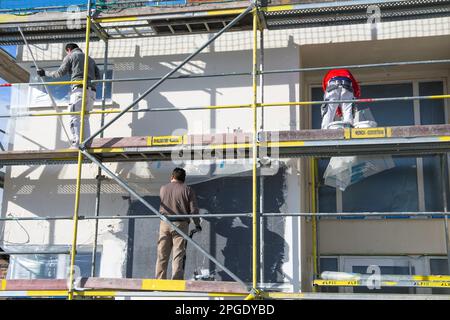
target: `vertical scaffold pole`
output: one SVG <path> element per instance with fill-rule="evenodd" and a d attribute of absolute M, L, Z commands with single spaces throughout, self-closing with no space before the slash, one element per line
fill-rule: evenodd
<path fill-rule="evenodd" d="M 95 278 L 96 268 L 96 255 L 98 243 L 98 226 L 99 220 L 96 218 L 95 223 L 94 232 L 95 230 L 92 254 L 91 276 Z M 95 208 L 95 216 L 99 216 L 100 210 L 101 191 L 102 177 L 102 170 L 99 166 L 97 174 L 96 199 Z M 105 48 L 103 66 L 103 80 L 107 80 L 108 64 L 108 58 L 109 44 L 107 39 L 105 39 Z M 104 111 L 106 104 L 106 82 L 102 82 L 102 111 Z M 101 122 L 100 126 L 104 126 L 105 115 L 103 112 L 101 115 Z M 103 138 L 103 131 L 100 135 L 100 138 Z"/>
<path fill-rule="evenodd" d="M 444 173 L 446 173 L 447 158 L 447 154 L 442 154 L 440 160 L 441 171 L 442 189 L 443 210 L 445 213 L 448 212 L 447 193 L 447 184 L 448 176 Z M 450 243 L 449 234 L 448 217 L 446 214 L 444 217 L 444 227 L 446 247 L 448 270 L 447 274 L 450 274 Z"/>
<path fill-rule="evenodd" d="M 257 187 L 257 115 L 257 52 L 258 46 L 257 41 L 258 19 L 258 14 L 256 6 L 253 11 L 253 48 L 252 85 L 253 94 L 252 107 L 252 118 L 253 122 L 252 133 L 252 202 L 252 244 L 252 286 L 255 290 L 257 287 L 257 279 L 258 277 L 257 266 L 258 261 L 257 256 L 258 251 L 257 244 L 258 219 L 257 212 L 257 194 L 258 196 Z"/>
<path fill-rule="evenodd" d="M 83 159 L 83 155 L 80 148 L 78 152 L 78 158 L 77 171 L 76 184 L 75 199 L 73 221 L 73 235 L 70 259 L 69 282 L 68 300 L 73 300 L 74 282 L 74 276 L 76 252 L 78 229 L 78 217 L 80 198 L 81 178 Z M 84 63 L 82 105 L 80 115 L 80 124 L 79 141 L 83 141 L 84 135 L 84 124 L 87 100 L 88 69 L 89 57 L 90 32 L 91 28 L 91 16 L 90 12 L 91 6 L 91 1 L 88 0 L 87 14 L 86 19 L 86 41 Z"/>
<path fill-rule="evenodd" d="M 265 220 L 263 216 L 264 210 L 264 176 L 260 175 L 260 194 L 259 196 L 260 200 L 259 233 L 260 241 L 259 245 L 260 259 L 260 267 L 259 265 L 260 273 L 260 283 L 264 283 L 265 279 L 264 274 L 265 265 L 264 260 L 264 240 Z M 260 73 L 259 77 L 260 83 L 260 102 L 264 104 L 264 75 L 262 72 L 264 69 L 264 30 L 260 25 L 260 56 L 259 69 Z M 262 132 L 264 129 L 264 107 L 261 107 L 261 119 L 260 128 Z"/>
<path fill-rule="evenodd" d="M 317 216 L 313 215 L 311 220 L 312 224 L 312 244 L 313 266 L 313 279 L 317 278 L 319 272 L 318 253 L 318 225 Z M 316 169 L 317 167 L 317 159 L 312 158 L 310 163 L 311 189 L 311 210 L 313 214 L 317 213 L 317 179 L 316 181 L 317 175 Z M 317 287 L 313 286 L 313 292 L 317 292 Z"/>

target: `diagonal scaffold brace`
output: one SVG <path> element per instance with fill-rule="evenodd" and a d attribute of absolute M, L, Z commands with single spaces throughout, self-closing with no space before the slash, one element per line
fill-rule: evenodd
<path fill-rule="evenodd" d="M 103 126 L 89 137 L 84 140 L 80 145 L 80 147 L 82 150 L 86 149 L 86 145 L 102 132 L 105 130 L 117 120 L 120 118 L 132 108 L 167 80 L 171 76 L 179 70 L 223 34 L 231 28 L 255 8 L 255 4 L 253 2 L 250 6 L 241 13 L 222 29 L 200 47 L 195 52 L 190 55 L 173 69 L 164 76 L 157 82 L 153 85 L 138 98 L 132 102 L 129 106 L 124 109 L 112 119 Z"/>
<path fill-rule="evenodd" d="M 81 174 L 81 160 L 83 155 L 101 168 L 113 179 L 126 190 L 135 197 L 162 220 L 167 223 L 184 238 L 232 278 L 250 291 L 246 283 L 207 252 L 198 244 L 178 228 L 169 220 L 164 216 L 159 213 L 156 209 L 131 188 L 127 184 L 127 183 L 101 163 L 98 159 L 86 151 L 86 147 L 87 143 L 103 132 L 103 131 L 127 112 L 158 87 L 167 79 L 181 68 L 218 38 L 232 27 L 256 7 L 253 3 L 235 18 L 220 31 L 207 41 L 199 48 L 176 67 L 162 78 L 142 95 L 123 110 L 91 136 L 82 142 L 79 147 L 79 166 L 77 178 L 77 193 L 74 217 L 74 238 L 72 247 L 70 280 L 69 299 L 73 299 L 73 275 L 74 257 L 76 253 L 76 240 L 77 236 L 76 232 L 78 223 L 79 197 L 79 193 Z M 86 37 L 88 40 L 88 31 L 90 24 L 88 23 L 86 30 Z M 80 138 L 83 131 L 83 120 L 82 122 Z M 90 23 L 89 10 L 88 9 L 88 19 Z M 88 54 L 88 45 L 86 51 L 86 57 Z M 80 114 L 84 115 L 84 108 Z"/>
<path fill-rule="evenodd" d="M 220 268 L 232 278 L 237 282 L 244 286 L 244 287 L 248 288 L 247 284 L 231 271 L 227 268 L 211 255 L 206 251 L 195 241 L 185 233 L 180 230 L 176 225 L 163 215 L 141 196 L 134 190 L 128 186 L 126 182 L 116 174 L 112 172 L 109 168 L 104 165 L 94 156 L 90 154 L 85 150 L 80 152 L 82 152 L 86 158 L 87 158 L 104 170 L 105 173 L 113 179 L 123 188 L 137 199 L 146 207 L 163 221 L 170 225 L 173 229 L 175 231 L 184 238 L 187 242 L 191 244 L 202 253 L 216 265 Z"/>

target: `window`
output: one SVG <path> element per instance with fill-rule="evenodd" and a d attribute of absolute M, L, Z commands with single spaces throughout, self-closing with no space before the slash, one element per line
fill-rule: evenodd
<path fill-rule="evenodd" d="M 439 156 L 428 156 L 423 158 L 423 164 L 424 189 L 425 211 L 443 211 L 443 201 L 442 192 L 436 192 L 437 190 L 441 191 L 442 180 L 442 176 L 440 168 L 440 161 Z M 445 124 L 445 113 L 444 100 L 420 100 L 420 122 L 422 125 L 441 124 Z M 439 95 L 443 94 L 444 90 L 443 82 L 439 81 L 435 81 L 433 82 L 425 82 L 419 83 L 419 95 L 423 96 L 434 95 Z"/>
<path fill-rule="evenodd" d="M 57 85 L 55 86 L 48 86 L 49 90 L 56 101 L 59 102 L 67 103 L 69 100 L 71 88 L 67 85 Z M 38 86 L 34 88 L 39 92 L 34 92 L 33 95 L 39 103 L 39 101 L 45 99 L 46 102 L 42 102 L 41 104 L 48 103 L 48 99 L 42 98 L 38 98 L 43 95 L 46 97 L 46 90 L 42 87 Z M 112 98 L 112 83 L 109 81 L 106 85 L 105 97 L 107 100 Z M 50 78 L 45 78 L 45 81 L 49 82 L 70 81 L 70 75 L 65 75 L 64 77 L 56 79 Z M 101 101 L 102 97 L 102 83 L 98 83 L 96 86 L 96 99 Z M 106 78 L 111 80 L 113 76 L 112 66 L 108 66 Z M 54 66 L 50 67 L 46 67 L 46 70 L 51 71 L 56 71 L 59 66 Z M 101 77 L 103 77 L 103 65 L 98 65 L 101 73 Z M 32 81 L 33 82 L 38 82 L 39 80 L 36 75 Z"/>
<path fill-rule="evenodd" d="M 379 289 L 372 289 L 365 287 L 356 287 L 352 289 L 354 293 L 390 293 L 405 294 L 412 293 L 411 291 L 415 290 L 410 288 L 383 287 Z M 388 275 L 409 275 L 415 273 L 410 273 L 411 269 L 407 266 L 379 266 L 381 274 Z M 352 267 L 352 272 L 357 273 L 366 274 L 369 267 L 369 265 L 356 265 Z"/>
<path fill-rule="evenodd" d="M 70 256 L 58 254 L 52 255 L 43 255 L 37 254 L 35 255 L 11 255 L 7 276 L 8 279 L 61 279 L 66 278 L 70 264 Z M 92 253 L 88 251 L 77 253 L 76 258 L 75 265 L 80 267 L 81 277 L 89 277 L 91 273 Z M 96 269 L 98 274 L 100 263 L 101 253 L 97 251 L 96 260 Z"/>
<path fill-rule="evenodd" d="M 322 256 L 320 259 L 320 273 L 327 271 L 336 271 L 348 273 L 373 274 L 373 272 L 367 272 L 369 266 L 378 266 L 382 275 L 446 275 L 450 274 L 448 270 L 448 261 L 446 257 L 428 257 L 426 256 L 418 257 L 396 256 L 384 257 L 345 256 Z M 370 289 L 366 287 L 337 287 L 329 286 L 320 287 L 320 292 L 337 292 L 370 293 L 401 293 L 405 294 L 410 293 L 450 294 L 450 288 L 418 288 L 386 287 L 379 289 Z"/>
<path fill-rule="evenodd" d="M 450 273 L 448 267 L 448 260 L 445 258 L 430 258 L 430 265 L 429 263 L 430 269 L 430 275 L 449 275 Z M 433 288 L 432 291 L 433 294 L 450 294 L 450 289 L 448 288 Z"/>
<path fill-rule="evenodd" d="M 340 267 L 343 272 L 366 274 L 373 274 L 373 272 L 368 272 L 368 266 L 375 266 L 379 267 L 381 275 L 406 275 L 423 274 L 424 270 L 423 269 L 422 259 L 415 259 L 407 257 L 383 257 L 340 257 Z M 415 293 L 415 288 L 389 287 L 383 287 L 380 289 L 371 289 L 367 287 L 355 287 L 344 289 L 348 292 L 359 293 L 389 293 L 402 294 Z"/>
<path fill-rule="evenodd" d="M 337 257 L 321 257 L 320 260 L 320 267 L 319 274 L 320 274 L 325 271 L 339 271 L 339 266 L 338 264 L 339 262 Z M 340 292 L 338 287 L 334 287 L 330 286 L 332 287 L 320 287 L 320 292 L 336 293 Z"/>
<path fill-rule="evenodd" d="M 441 190 L 441 178 L 439 156 L 426 156 L 421 158 L 394 157 L 395 167 L 367 178 L 349 187 L 343 192 L 329 186 L 321 185 L 318 192 L 319 202 L 319 212 L 391 212 L 442 211 L 442 193 L 435 190 Z M 405 126 L 419 124 L 425 125 L 445 123 L 445 115 L 442 100 L 423 100 L 416 104 L 412 101 L 402 101 L 382 102 L 358 105 L 358 109 L 369 108 L 379 126 Z M 442 81 L 428 81 L 426 82 L 419 82 L 367 85 L 361 86 L 363 97 L 377 98 L 420 95 L 434 95 L 443 94 L 444 88 Z M 312 108 L 312 127 L 319 130 L 321 121 L 319 108 Z M 320 159 L 319 164 L 319 178 L 323 181 L 323 176 L 330 159 Z M 323 100 L 322 88 L 312 88 L 312 100 Z M 338 219 L 364 219 L 364 217 L 341 217 Z M 388 218 L 401 218 L 392 216 Z"/>

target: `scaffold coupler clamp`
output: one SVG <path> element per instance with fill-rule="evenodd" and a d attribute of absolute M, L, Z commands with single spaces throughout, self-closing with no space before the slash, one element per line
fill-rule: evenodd
<path fill-rule="evenodd" d="M 265 131 L 261 130 L 257 132 L 256 135 L 256 139 L 257 143 L 261 143 L 261 136 L 264 132 Z"/>
<path fill-rule="evenodd" d="M 254 288 L 253 287 L 250 291 L 249 295 L 247 296 L 246 300 L 257 300 L 262 299 L 262 291 L 258 289 Z"/>
<path fill-rule="evenodd" d="M 78 146 L 78 149 L 81 151 L 85 151 L 86 149 L 86 145 L 84 143 L 80 143 Z"/>

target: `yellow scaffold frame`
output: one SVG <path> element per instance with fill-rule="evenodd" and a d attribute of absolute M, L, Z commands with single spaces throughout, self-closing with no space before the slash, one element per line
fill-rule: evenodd
<path fill-rule="evenodd" d="M 252 247 L 252 276 L 251 287 L 244 299 L 248 300 L 262 298 L 303 298 L 306 294 L 272 293 L 264 293 L 258 285 L 258 254 L 261 250 L 257 237 L 258 233 L 264 230 L 258 230 L 258 224 L 261 218 L 258 213 L 257 165 L 258 161 L 258 149 L 260 145 L 258 141 L 258 108 L 267 107 L 282 107 L 318 104 L 312 101 L 305 101 L 274 103 L 263 103 L 258 100 L 258 76 L 263 73 L 258 64 L 260 58 L 258 52 L 263 49 L 258 46 L 258 29 L 262 38 L 263 25 L 260 19 L 260 10 L 270 12 L 287 10 L 293 6 L 285 6 L 265 8 L 260 8 L 253 2 L 251 7 L 252 23 L 252 100 L 251 104 L 212 106 L 202 107 L 197 109 L 221 109 L 250 108 L 252 112 L 252 139 L 251 143 L 252 157 Z M 32 296 L 66 296 L 70 301 L 76 297 L 90 296 L 105 297 L 114 297 L 117 293 L 113 291 L 99 290 L 83 292 L 76 290 L 74 277 L 77 242 L 77 237 L 79 229 L 79 214 L 82 172 L 83 163 L 86 157 L 90 158 L 83 144 L 78 151 L 77 164 L 76 185 L 73 217 L 72 240 L 70 254 L 70 266 L 68 291 L 53 291 L 49 290 L 35 291 L 29 291 L 25 294 Z M 137 17 L 124 17 L 95 19 L 91 14 L 91 1 L 87 0 L 88 4 L 86 19 L 84 77 L 82 81 L 64 81 L 47 83 L 53 85 L 59 85 L 82 84 L 83 91 L 81 112 L 51 112 L 30 114 L 26 116 L 56 116 L 80 114 L 80 141 L 86 142 L 84 135 L 85 117 L 92 114 L 118 114 L 111 122 L 101 128 L 103 130 L 131 107 L 124 110 L 118 109 L 104 109 L 100 111 L 86 111 L 87 98 L 89 51 L 91 38 L 91 28 L 93 23 L 117 22 L 134 21 Z M 312 158 L 309 164 L 311 188 L 311 201 L 310 206 L 312 214 L 312 246 L 314 285 L 327 285 L 344 286 L 355 285 L 355 281 L 329 281 L 316 279 L 319 273 L 319 266 L 317 218 L 314 214 L 318 212 L 317 203 L 317 187 L 316 180 L 318 167 L 317 159 Z M 221 15 L 225 14 L 234 15 L 246 13 L 246 9 L 233 9 L 231 10 L 221 10 L 208 12 L 208 15 Z M 146 290 L 167 290 L 169 284 L 156 281 Z M 450 94 L 445 95 L 422 97 L 412 97 L 411 99 L 421 98 L 426 99 L 450 99 Z M 243 294 L 209 293 L 209 297 L 222 296 L 243 297 Z M 175 281 L 169 291 L 178 291 L 183 292 L 184 287 Z M 440 277 L 438 283 L 431 283 L 431 287 L 441 285 Z M 5 291 L 6 282 L 2 281 L 2 287 L 1 291 Z M 377 99 L 367 99 L 361 102 L 372 102 Z M 169 76 L 160 79 L 161 84 Z M 107 57 L 107 50 L 105 50 L 105 62 Z M 106 105 L 103 96 L 103 107 Z M 313 291 L 316 291 L 316 286 L 313 286 Z M 95 137 L 98 132 L 88 139 Z"/>

